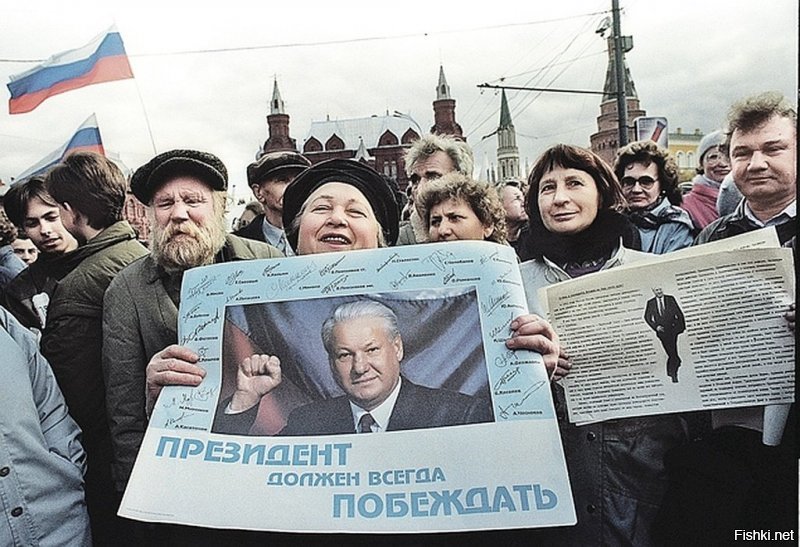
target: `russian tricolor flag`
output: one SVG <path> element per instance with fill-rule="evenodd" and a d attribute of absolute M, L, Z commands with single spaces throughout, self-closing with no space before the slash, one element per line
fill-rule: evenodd
<path fill-rule="evenodd" d="M 133 77 L 121 37 L 113 25 L 109 30 L 93 39 L 90 43 L 80 48 L 53 55 L 43 63 L 23 73 L 12 76 L 7 86 L 11 94 L 9 102 L 9 114 L 30 112 L 49 97 L 93 84 L 124 79 Z"/>
<path fill-rule="evenodd" d="M 76 131 L 67 143 L 51 153 L 34 165 L 30 167 L 17 177 L 14 182 L 20 182 L 33 176 L 43 173 L 52 166 L 59 162 L 69 154 L 76 151 L 90 151 L 105 155 L 105 151 L 102 142 L 95 114 L 92 114 Z"/>

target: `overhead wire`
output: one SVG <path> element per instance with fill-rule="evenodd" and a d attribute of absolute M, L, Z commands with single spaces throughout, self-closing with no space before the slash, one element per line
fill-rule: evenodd
<path fill-rule="evenodd" d="M 542 96 L 543 92 L 539 92 L 529 97 L 528 103 L 517 104 L 516 108 L 512 108 L 512 116 L 517 116 L 528 109 L 538 98 Z M 584 35 L 589 29 L 588 25 L 593 22 L 597 21 L 599 17 L 592 20 L 587 18 L 579 30 L 577 35 Z M 567 133 L 574 134 L 575 130 L 587 128 L 585 125 L 580 127 L 573 127 L 567 131 L 561 131 L 555 134 L 549 135 L 542 135 L 541 138 L 546 138 Z M 592 42 L 588 39 L 586 44 L 581 50 L 575 60 L 582 58 L 586 50 L 591 46 Z M 540 87 L 549 87 L 564 73 L 566 69 L 561 71 L 545 85 Z M 581 108 L 581 113 L 584 110 L 587 98 L 584 96 Z M 597 64 L 593 65 L 592 75 L 596 73 Z M 605 54 L 606 50 L 601 52 L 589 55 L 590 56 Z M 600 3 L 606 0 L 598 0 L 598 7 L 604 5 Z M 555 66 L 554 63 L 551 68 Z"/>
<path fill-rule="evenodd" d="M 470 133 L 475 133 L 481 126 L 485 124 L 492 114 L 496 114 L 498 108 L 493 104 L 488 101 L 480 101 L 480 97 L 483 95 L 483 91 L 468 108 L 464 116 L 466 126 L 476 128 Z M 507 72 L 517 65 L 521 63 L 523 59 L 529 57 L 534 51 L 538 51 L 539 47 L 548 40 L 555 30 L 557 26 L 552 26 L 549 30 L 540 36 L 537 42 L 524 49 L 525 53 L 515 61 L 511 65 L 505 72 Z M 468 117 L 477 102 L 481 102 L 483 107 L 473 118 Z M 492 113 L 487 117 L 485 113 L 487 109 L 491 109 Z"/>
<path fill-rule="evenodd" d="M 586 20 L 580 28 L 564 47 L 558 52 L 554 54 L 548 62 L 535 74 L 526 80 L 524 85 L 527 86 L 539 79 L 543 79 L 549 70 L 562 58 L 577 39 L 585 33 Z M 492 116 L 496 115 L 499 108 L 495 107 L 492 113 L 491 113 L 478 124 L 475 127 L 469 134 L 474 134 L 486 124 Z M 494 131 L 490 134 L 483 136 L 481 141 L 493 135 Z M 572 64 L 569 64 L 560 72 L 562 73 Z M 512 98 L 515 98 L 519 92 L 512 94 Z M 539 92 L 536 96 L 538 97 L 543 92 Z M 532 100 L 527 104 L 532 104 Z M 519 108 L 516 113 L 520 113 Z"/>
<path fill-rule="evenodd" d="M 480 96 L 471 102 L 465 113 L 459 116 L 464 120 L 463 125 L 469 127 L 480 127 L 481 124 L 485 124 L 492 116 L 496 116 L 499 110 L 496 101 L 491 101 L 481 100 Z M 603 50 L 562 61 L 553 64 L 552 66 L 566 65 L 570 65 L 577 61 L 606 54 L 606 50 Z M 495 83 L 501 85 L 507 80 L 523 75 L 542 71 L 546 67 L 540 67 L 535 69 L 514 75 L 506 76 L 487 81 L 486 83 Z M 475 116 L 476 120 L 473 124 L 468 116 L 476 105 L 481 105 L 481 110 Z M 482 139 L 489 137 L 495 134 L 495 130 L 487 135 L 483 135 Z M 484 118 L 483 115 L 487 109 L 491 109 L 491 113 Z M 493 91 L 492 95 L 497 96 L 497 91 Z M 470 136 L 478 131 L 470 131 Z M 487 91 L 483 88 L 481 96 Z M 478 123 L 477 118 L 483 120 Z M 514 112 L 512 112 L 512 119 L 514 116 Z M 516 97 L 516 93 L 511 96 Z"/>
<path fill-rule="evenodd" d="M 460 114 L 464 126 L 469 127 L 474 126 L 473 121 L 481 120 L 480 125 L 485 124 L 486 117 L 485 112 L 489 109 L 498 110 L 488 101 L 484 101 L 478 96 L 464 108 L 462 107 Z M 522 49 L 525 53 L 510 65 L 506 72 L 518 65 L 527 57 L 539 48 L 542 43 L 546 42 L 558 27 L 551 25 L 548 31 L 538 36 L 537 42 L 529 47 Z M 596 11 L 572 16 L 547 20 L 542 22 L 550 23 L 579 18 L 593 18 L 597 15 Z M 479 107 L 481 109 L 475 114 L 475 109 Z"/>
<path fill-rule="evenodd" d="M 491 80 L 487 80 L 486 83 L 500 83 L 508 80 L 540 71 L 544 67 L 539 67 L 523 72 L 505 76 Z M 582 55 L 561 61 L 553 64 L 553 66 L 568 64 L 595 56 L 607 54 L 606 50 L 604 50 L 591 53 L 586 55 Z"/>
<path fill-rule="evenodd" d="M 567 52 L 579 38 L 585 35 L 590 22 L 587 19 L 567 45 L 540 74 L 539 82 L 545 78 L 548 72 L 558 66 L 557 63 Z M 526 110 L 545 92 L 541 91 L 527 96 L 527 102 L 523 101 L 521 105 L 519 103 L 512 111 L 512 115 L 518 115 Z M 549 87 L 569 68 L 575 62 L 566 64 L 547 84 L 541 87 Z M 586 44 L 582 50 L 578 54 L 579 58 L 592 44 L 587 40 Z M 523 85 L 527 86 L 536 78 L 533 76 Z M 514 94 L 515 99 L 520 92 Z"/>
<path fill-rule="evenodd" d="M 588 17 L 609 12 L 604 10 L 600 12 L 585 13 L 561 17 L 531 21 L 481 26 L 467 28 L 425 32 L 412 32 L 395 35 L 384 35 L 304 42 L 296 42 L 250 46 L 214 48 L 165 52 L 139 53 L 128 53 L 128 57 L 147 57 L 170 56 L 221 53 L 304 47 L 314 47 L 380 41 L 400 40 L 409 38 L 474 32 L 546 24 L 578 18 Z M 31 63 L 42 62 L 47 59 L 16 59 L 0 58 L 1 63 Z"/>

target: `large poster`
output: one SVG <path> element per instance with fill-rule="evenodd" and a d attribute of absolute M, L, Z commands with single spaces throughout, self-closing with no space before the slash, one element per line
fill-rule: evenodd
<path fill-rule="evenodd" d="M 198 352 L 208 375 L 198 388 L 166 388 L 159 397 L 120 510 L 122 516 L 141 520 L 238 529 L 329 532 L 424 532 L 568 525 L 576 520 L 546 372 L 538 353 L 506 349 L 512 319 L 527 312 L 516 257 L 512 248 L 484 242 L 458 242 L 215 265 L 186 272 L 182 290 L 178 341 Z M 363 422 L 359 404 L 388 393 L 386 405 L 375 409 L 377 423 Z M 257 387 L 258 403 L 241 412 L 239 402 L 251 396 Z M 259 366 L 269 360 L 272 376 Z"/>

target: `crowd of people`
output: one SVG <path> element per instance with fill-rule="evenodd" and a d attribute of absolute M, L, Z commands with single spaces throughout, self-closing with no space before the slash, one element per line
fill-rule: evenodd
<path fill-rule="evenodd" d="M 473 156 L 465 141 L 444 135 L 424 135 L 408 149 L 405 160 L 410 189 L 403 195 L 371 167 L 355 160 L 335 159 L 314 164 L 296 151 L 266 153 L 246 168 L 255 201 L 231 234 L 226 223 L 228 168 L 209 152 L 177 149 L 158 154 L 127 179 L 113 162 L 98 154 L 77 151 L 45 174 L 15 183 L 4 197 L 0 253 L 0 341 L 10 373 L 2 389 L 4 406 L 0 458 L 0 492 L 6 519 L 0 526 L 0 545 L 226 545 L 264 542 L 264 533 L 136 523 L 116 516 L 153 408 L 164 385 L 200 386 L 207 374 L 195 352 L 177 343 L 182 274 L 194 267 L 227 262 L 458 240 L 483 240 L 515 248 L 530 312 L 514 319 L 506 347 L 540 352 L 549 377 L 577 515 L 577 526 L 493 533 L 508 544 L 667 546 L 680 542 L 728 544 L 735 529 L 792 530 L 797 524 L 797 461 L 794 410 L 778 447 L 761 443 L 762 407 L 617 419 L 580 426 L 568 422 L 562 379 L 572 370 L 569 352 L 545 317 L 536 292 L 541 287 L 616 267 L 648 257 L 774 225 L 781 243 L 794 249 L 796 237 L 796 109 L 781 95 L 763 92 L 732 105 L 727 128 L 706 135 L 697 149 L 698 173 L 689 192 L 682 196 L 675 160 L 653 141 L 634 142 L 620 149 L 612 166 L 586 148 L 558 143 L 539 156 L 526 180 L 491 185 L 473 178 Z M 400 372 L 404 344 L 385 305 L 344 306 L 323 332 L 334 378 L 348 397 L 353 416 L 337 417 L 336 428 L 346 433 L 402 430 L 383 403 L 426 397 L 431 389 L 411 383 Z M 241 433 L 248 431 L 262 398 L 281 383 L 281 362 L 276 356 L 254 355 L 240 363 L 233 395 L 219 404 L 214 430 Z M 446 425 L 488 420 L 472 398 L 451 394 L 435 419 Z M 341 357 L 332 349 L 339 339 L 368 333 L 381 341 L 381 365 L 355 356 Z M 127 188 L 145 205 L 152 235 L 144 246 L 122 214 Z M 373 392 L 348 384 L 375 366 L 392 371 Z M 302 406 L 299 414 L 333 414 L 348 405 L 346 399 Z M 731 213 L 721 214 L 717 209 L 726 179 L 740 196 Z M 293 416 L 282 434 L 309 434 L 303 421 Z M 277 543 L 305 542 L 300 535 L 269 534 Z M 453 534 L 425 537 L 426 544 L 456 540 Z M 793 305 L 785 312 L 786 327 L 794 331 Z M 363 538 L 365 545 L 393 539 L 383 536 Z"/>

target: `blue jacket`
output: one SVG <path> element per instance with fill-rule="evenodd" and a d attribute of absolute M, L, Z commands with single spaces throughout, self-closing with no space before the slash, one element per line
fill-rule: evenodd
<path fill-rule="evenodd" d="M 23 327 L 4 309 L 0 307 L 0 349 L 3 380 L 0 384 L 0 399 L 4 407 L 0 415 L 0 507 L 5 517 L 0 519 L 0 545 L 91 546 L 91 538 L 83 488 L 83 473 L 85 469 L 85 454 L 79 440 L 80 430 L 68 413 L 66 405 L 49 365 L 37 350 L 32 333 Z"/>
<path fill-rule="evenodd" d="M 15 255 L 11 245 L 6 245 L 1 247 L 0 248 L 0 290 L 3 288 L 23 270 L 25 269 L 27 265 Z"/>
<path fill-rule="evenodd" d="M 633 212 L 628 215 L 630 220 L 637 226 L 641 239 L 641 250 L 648 253 L 661 254 L 691 246 L 694 238 L 694 225 L 688 213 L 681 208 L 671 205 L 667 198 L 662 198 L 661 202 L 652 209 L 646 212 Z"/>

